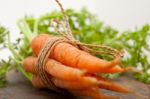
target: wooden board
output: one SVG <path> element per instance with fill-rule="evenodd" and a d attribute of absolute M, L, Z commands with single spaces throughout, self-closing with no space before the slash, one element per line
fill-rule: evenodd
<path fill-rule="evenodd" d="M 39 90 L 32 87 L 32 86 L 21 74 L 13 72 L 10 72 L 8 75 L 7 79 L 9 79 L 8 82 L 8 86 L 0 89 L 0 99 L 89 99 L 86 97 L 77 97 L 70 95 L 61 95 L 57 93 L 51 92 L 53 91 L 43 90 Z M 148 85 L 135 81 L 132 77 L 128 77 L 124 76 L 117 79 L 116 80 L 116 81 L 136 92 L 143 95 L 147 97 L 147 99 L 150 99 L 150 85 Z M 101 91 L 105 94 L 106 94 L 114 96 L 118 96 L 122 98 L 120 99 L 144 99 L 144 98 L 131 94 L 122 94 L 109 91 L 103 90 Z"/>

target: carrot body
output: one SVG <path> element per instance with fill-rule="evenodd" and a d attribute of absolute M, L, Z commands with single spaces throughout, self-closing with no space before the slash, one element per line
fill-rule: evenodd
<path fill-rule="evenodd" d="M 124 72 L 125 71 L 124 68 L 119 67 L 121 66 L 116 65 L 114 68 L 110 69 L 109 69 L 104 73 L 115 73 Z"/>
<path fill-rule="evenodd" d="M 99 84 L 97 83 L 99 82 L 95 81 L 96 80 L 90 77 L 85 77 L 83 78 L 79 81 L 65 81 L 57 79 L 54 79 L 53 81 L 57 87 L 63 88 L 77 90 L 75 89 L 79 90 L 84 89 L 91 87 L 97 86 Z"/>
<path fill-rule="evenodd" d="M 120 60 L 120 57 L 118 57 L 112 61 L 107 61 L 103 60 L 91 55 L 88 53 L 78 49 L 78 48 L 75 47 L 70 44 L 63 42 L 64 43 L 60 43 L 55 46 L 51 53 L 50 57 L 66 65 L 78 68 L 85 70 L 86 70 L 91 73 L 100 72 L 104 73 L 109 69 L 110 69 L 118 64 L 119 64 Z M 40 35 L 36 37 L 32 40 L 32 49 L 35 54 L 38 55 L 40 51 L 46 42 L 47 42 L 52 38 L 54 37 L 47 35 Z"/>
<path fill-rule="evenodd" d="M 99 90 L 94 88 L 88 88 L 90 89 L 78 90 L 70 90 L 70 92 L 76 95 L 84 96 L 91 97 L 93 98 L 91 99 L 101 99 Z"/>
<path fill-rule="evenodd" d="M 126 93 L 131 93 L 131 91 L 127 88 L 126 88 L 121 85 L 114 82 L 101 77 L 95 77 L 98 79 L 99 83 L 99 87 L 104 89 L 113 91 L 117 92 Z"/>
<path fill-rule="evenodd" d="M 38 59 L 34 58 L 36 57 L 30 56 L 26 58 L 25 58 L 22 63 L 23 64 L 23 68 L 24 68 L 26 72 L 29 72 L 33 74 L 37 74 L 36 68 L 35 63 L 36 65 L 36 60 Z"/>
<path fill-rule="evenodd" d="M 85 73 L 86 72 L 78 69 L 77 69 L 67 66 L 63 65 L 60 63 L 52 59 L 49 59 L 46 64 L 45 67 L 45 71 L 50 74 L 54 77 L 59 78 L 57 79 L 68 80 L 78 80 L 82 79 L 82 78 Z M 34 74 L 38 74 L 36 70 L 36 64 L 37 58 L 32 56 L 27 58 L 23 61 L 23 65 L 26 71 L 29 72 L 30 72 Z"/>
<path fill-rule="evenodd" d="M 108 96 L 101 94 L 99 88 L 95 87 L 91 88 L 82 90 L 69 90 L 70 92 L 76 95 L 84 96 L 91 97 L 93 99 L 118 99 L 118 97 Z"/>
<path fill-rule="evenodd" d="M 130 71 L 134 70 L 134 68 L 132 67 L 127 67 L 123 68 L 118 65 L 117 64 L 114 68 L 110 69 L 109 69 L 104 73 L 118 73 Z"/>
<path fill-rule="evenodd" d="M 52 78 L 53 83 L 58 87 L 61 88 L 75 90 L 79 90 L 87 88 L 96 86 L 97 85 L 99 84 L 95 81 L 96 80 L 90 77 L 84 77 L 82 80 L 78 81 L 64 81 L 56 78 Z M 33 76 L 32 83 L 35 88 L 45 88 L 46 87 L 43 83 L 39 76 Z"/>
<path fill-rule="evenodd" d="M 58 80 L 56 84 L 55 82 L 56 86 L 57 86 L 61 88 L 65 88 L 69 90 L 69 92 L 71 92 L 73 94 L 83 96 L 91 97 L 93 99 L 117 99 L 117 98 L 112 96 L 108 96 L 101 94 L 99 89 L 98 88 L 93 86 L 94 87 L 87 88 L 83 88 L 84 87 L 86 86 L 82 86 L 82 87 L 82 89 L 80 85 L 80 87 L 77 86 L 78 85 L 74 83 L 64 82 Z M 33 76 L 33 78 L 32 83 L 35 88 L 40 88 L 38 89 L 46 88 L 46 87 L 38 76 Z M 76 85 L 77 87 L 75 87 Z M 66 85 L 63 85 L 64 84 Z M 75 86 L 72 86 L 73 85 Z"/>
<path fill-rule="evenodd" d="M 34 87 L 39 89 L 46 88 L 46 87 L 42 81 L 38 76 L 33 76 L 32 80 L 32 84 Z"/>

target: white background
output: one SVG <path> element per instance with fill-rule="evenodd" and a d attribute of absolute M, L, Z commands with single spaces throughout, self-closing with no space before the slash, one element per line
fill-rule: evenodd
<path fill-rule="evenodd" d="M 73 8 L 77 10 L 81 9 L 82 7 L 86 7 L 93 13 L 97 15 L 99 19 L 103 21 L 106 25 L 109 25 L 115 28 L 120 31 L 128 30 L 129 29 L 133 29 L 137 26 L 139 27 L 146 23 L 150 23 L 150 0 L 60 0 L 64 6 L 64 8 Z M 17 37 L 18 31 L 16 24 L 17 19 L 22 17 L 25 15 L 33 15 L 38 16 L 45 13 L 49 12 L 55 9 L 59 9 L 57 5 L 54 1 L 55 0 L 0 0 L 0 24 L 4 25 L 5 26 L 10 30 L 13 35 L 13 38 L 14 40 L 16 35 Z M 8 52 L 1 52 L 0 55 L 0 57 L 6 57 L 6 53 Z"/>

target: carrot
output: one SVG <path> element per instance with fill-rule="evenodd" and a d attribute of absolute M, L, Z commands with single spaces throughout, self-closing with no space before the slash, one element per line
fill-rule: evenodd
<path fill-rule="evenodd" d="M 45 71 L 55 77 L 62 80 L 77 80 L 82 79 L 82 77 L 85 73 L 86 72 L 78 69 L 77 69 L 67 66 L 63 65 L 60 63 L 52 59 L 49 59 L 46 64 L 45 67 Z M 24 69 L 28 72 L 30 72 L 34 74 L 37 74 L 36 69 L 36 65 L 35 67 L 37 59 L 37 58 L 32 56 L 30 57 L 26 57 L 28 58 L 24 59 L 23 63 Z"/>
<path fill-rule="evenodd" d="M 59 65 L 61 64 L 55 61 L 56 60 L 49 59 L 46 64 L 46 68 L 47 66 L 48 68 L 49 69 L 45 68 L 45 70 L 54 75 L 51 75 L 55 78 L 54 81 L 55 84 L 61 87 L 63 87 L 64 86 L 69 88 L 71 87 L 79 89 L 80 87 L 82 88 L 88 86 L 93 86 L 97 84 L 98 86 L 98 80 L 95 78 L 87 76 L 80 75 L 76 75 L 80 73 L 76 72 L 79 69 L 75 69 L 70 67 L 66 67 L 66 66 L 62 68 L 63 65 Z M 34 57 L 29 57 L 25 59 L 23 63 L 24 65 L 24 67 L 26 70 L 27 71 L 35 74 L 38 75 L 38 72 L 37 74 L 35 70 L 35 66 L 36 58 Z M 49 67 L 54 67 L 54 66 L 58 67 L 54 69 L 55 68 L 51 68 Z M 69 70 L 65 69 L 63 68 L 69 68 Z M 60 70 L 62 69 L 65 71 Z M 69 75 L 73 74 L 72 75 L 72 76 Z M 74 81 L 69 81 L 72 80 Z M 34 63 L 31 63 L 32 62 Z M 30 69 L 32 70 L 29 70 Z M 51 71 L 53 72 L 50 72 Z M 74 77 L 75 76 L 77 77 Z M 70 78 L 71 77 L 73 78 Z"/>
<path fill-rule="evenodd" d="M 55 77 L 62 80 L 78 80 L 82 81 L 81 80 L 84 82 L 84 80 L 81 79 L 85 78 L 83 77 L 85 76 L 81 75 L 82 73 L 83 72 L 77 69 L 65 66 L 58 62 L 52 59 L 49 59 L 46 64 L 45 70 L 50 74 Z M 122 87 L 122 86 L 115 83 L 111 81 L 105 79 L 101 77 L 99 77 L 93 76 L 94 77 L 91 76 L 90 80 L 85 83 L 90 82 L 91 82 L 91 79 L 92 77 L 92 79 L 97 78 L 98 79 L 99 87 L 105 89 L 119 92 L 123 92 L 126 93 L 130 91 L 126 88 Z M 25 70 L 32 73 L 37 74 L 35 69 L 35 65 L 37 58 L 32 56 L 27 58 L 26 58 L 23 63 Z M 65 83 L 66 81 L 65 82 L 58 80 L 55 82 L 58 83 L 60 85 L 61 85 L 60 82 Z M 75 88 L 78 84 L 79 83 L 77 83 L 72 83 L 74 84 Z M 75 85 L 76 84 L 77 84 L 76 86 Z M 80 84 L 79 86 L 81 86 Z M 88 78 L 88 75 L 87 76 Z M 96 80 L 95 81 L 96 83 Z"/>
<path fill-rule="evenodd" d="M 95 81 L 98 81 L 90 77 L 85 77 L 80 81 L 64 81 L 56 78 L 52 78 L 53 83 L 58 87 L 61 88 L 75 90 L 79 90 L 84 89 L 89 87 L 93 87 L 99 84 Z M 45 86 L 39 76 L 33 76 L 32 83 L 35 88 L 45 88 Z"/>
<path fill-rule="evenodd" d="M 69 92 L 71 92 L 73 94 L 83 96 L 91 97 L 93 99 L 118 99 L 118 97 L 108 96 L 101 94 L 100 90 L 96 87 L 92 87 L 94 88 L 90 88 L 81 90 L 69 90 Z"/>
<path fill-rule="evenodd" d="M 28 56 L 30 57 L 25 58 L 22 63 L 23 64 L 23 68 L 24 68 L 26 72 L 29 72 L 33 74 L 37 74 L 35 63 L 36 65 L 36 62 L 37 58 L 33 56 Z"/>
<path fill-rule="evenodd" d="M 109 69 L 104 73 L 119 73 L 129 71 L 131 71 L 135 69 L 132 67 L 127 67 L 123 68 L 118 65 L 117 65 L 111 69 Z"/>
<path fill-rule="evenodd" d="M 98 80 L 99 84 L 99 88 L 101 88 L 113 91 L 124 93 L 132 93 L 132 91 L 131 91 L 127 88 L 126 88 L 121 85 L 114 82 L 110 80 L 108 80 L 104 78 L 100 77 L 96 77 Z"/>
<path fill-rule="evenodd" d="M 103 95 L 101 94 L 99 89 L 95 87 L 94 86 L 90 88 L 78 89 L 73 86 L 68 86 L 71 84 L 67 85 L 66 86 L 66 82 L 64 86 L 61 82 L 59 85 L 55 85 L 58 86 L 61 88 L 68 88 L 68 91 L 73 94 L 83 96 L 87 96 L 92 98 L 93 99 L 118 99 L 116 97 Z M 33 78 L 32 83 L 35 88 L 37 88 L 41 89 L 46 88 L 46 87 L 38 76 L 33 76 Z M 54 84 L 59 84 L 57 83 L 56 83 Z"/>
<path fill-rule="evenodd" d="M 50 58 L 52 58 L 66 65 L 73 67 L 79 68 L 85 70 L 87 70 L 88 71 L 86 72 L 95 73 L 101 72 L 101 73 L 105 72 L 109 69 L 110 69 L 118 64 L 119 64 L 120 60 L 120 57 L 116 57 L 114 60 L 110 61 L 111 62 L 102 59 L 96 58 L 98 57 L 93 56 L 88 53 L 81 50 L 80 50 L 72 45 L 64 42 L 62 43 L 60 43 L 55 46 L 51 53 Z M 32 40 L 32 49 L 34 53 L 34 54 L 38 55 L 39 53 L 42 48 L 46 43 L 47 42 L 53 38 L 55 37 L 48 35 L 44 34 L 46 35 L 40 35 L 36 37 Z"/>
<path fill-rule="evenodd" d="M 84 71 L 77 69 L 73 68 L 63 65 L 60 63 L 54 60 L 50 59 L 49 60 L 50 60 L 57 64 L 58 65 L 52 66 L 48 60 L 48 62 L 48 63 L 45 68 L 46 71 L 50 74 L 57 78 L 64 80 L 74 80 L 81 79 L 79 78 L 85 74 L 85 71 Z M 31 57 L 26 57 L 28 58 L 24 59 L 23 63 L 24 69 L 28 72 L 30 72 L 34 74 L 38 74 L 36 72 L 36 66 L 35 66 L 37 58 L 33 56 L 29 56 Z M 109 73 L 122 72 L 125 70 L 123 69 L 122 68 L 118 66 L 119 67 L 113 68 L 107 71 Z M 70 72 L 71 70 L 71 74 Z"/>
<path fill-rule="evenodd" d="M 91 87 L 97 86 L 98 84 L 97 80 L 91 77 L 85 77 L 79 81 L 63 81 L 58 79 L 54 79 L 53 81 L 57 87 L 69 89 L 75 89 L 73 90 L 77 89 L 76 90 L 78 89 L 79 90 Z"/>
<path fill-rule="evenodd" d="M 99 88 L 101 88 L 113 91 L 117 92 L 126 93 L 131 93 L 141 98 L 142 99 L 147 99 L 149 98 L 145 96 L 135 92 L 135 91 L 132 90 L 124 87 L 121 85 L 107 79 L 100 77 L 99 78 Z"/>
<path fill-rule="evenodd" d="M 39 77 L 34 75 L 32 78 L 32 85 L 36 88 L 41 89 L 46 88 L 46 87 L 42 81 Z"/>

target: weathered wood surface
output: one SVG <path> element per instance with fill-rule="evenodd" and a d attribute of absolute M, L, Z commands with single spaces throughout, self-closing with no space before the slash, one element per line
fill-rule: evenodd
<path fill-rule="evenodd" d="M 0 99 L 89 99 L 86 97 L 77 97 L 69 95 L 61 95 L 57 93 L 52 92 L 47 90 L 38 90 L 32 87 L 32 86 L 23 76 L 18 73 L 10 72 L 7 79 L 9 79 L 8 82 L 8 86 L 0 89 Z M 124 76 L 116 80 L 117 81 L 121 83 L 123 85 L 138 93 L 148 97 L 148 99 L 150 99 L 150 85 L 148 85 L 138 82 L 134 80 L 130 77 L 129 77 Z M 116 96 L 122 97 L 120 98 L 122 99 L 144 99 L 144 98 L 131 94 L 121 94 L 113 92 L 103 90 L 102 92 L 105 94 Z"/>

